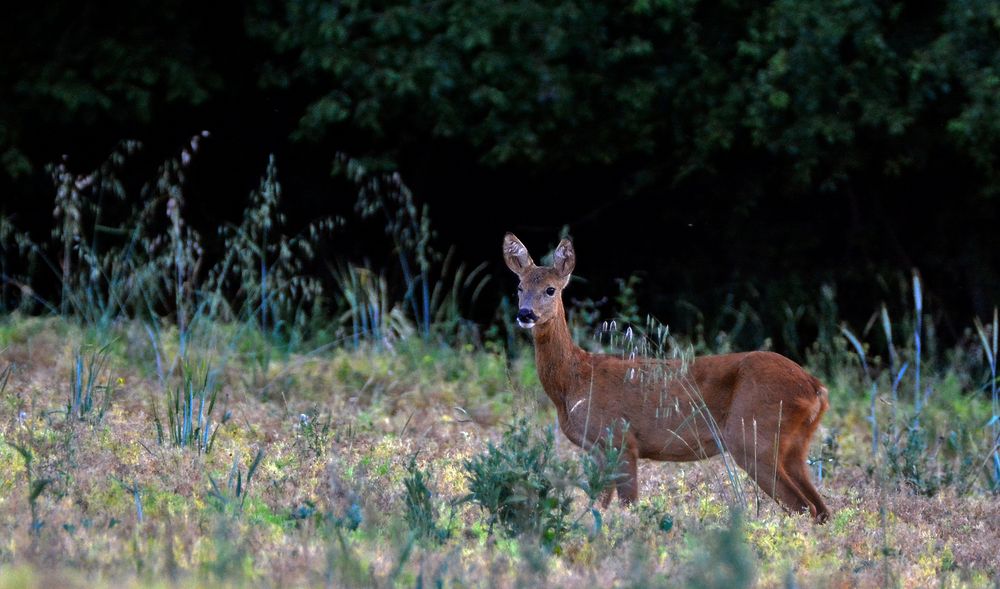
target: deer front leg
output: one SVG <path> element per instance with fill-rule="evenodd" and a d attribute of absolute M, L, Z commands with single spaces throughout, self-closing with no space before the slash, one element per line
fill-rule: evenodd
<path fill-rule="evenodd" d="M 616 489 L 622 504 L 628 506 L 635 502 L 638 496 L 637 469 L 637 462 L 638 454 L 633 435 L 626 434 L 622 440 L 620 446 L 607 439 L 596 442 L 591 448 L 592 455 L 602 470 L 607 467 L 606 459 L 609 443 L 613 444 L 621 452 L 613 478 L 605 489 L 601 492 L 599 500 L 603 508 L 607 508 Z"/>
<path fill-rule="evenodd" d="M 620 453 L 614 479 L 610 485 L 600 494 L 600 501 L 603 508 L 607 508 L 610 503 L 613 492 L 617 489 L 619 500 L 623 506 L 628 506 L 636 502 L 638 498 L 638 491 L 637 468 L 638 454 L 637 441 L 632 433 L 628 432 L 626 427 L 618 430 L 617 434 L 609 434 L 609 437 L 596 442 L 591 447 L 593 455 L 603 470 L 606 464 L 606 454 L 609 444 L 613 445 Z M 620 442 L 614 441 L 616 436 L 621 436 Z"/>
<path fill-rule="evenodd" d="M 621 459 L 618 472 L 619 476 L 617 483 L 617 490 L 620 503 L 624 506 L 630 506 L 638 500 L 638 485 L 637 470 L 638 452 L 634 440 L 631 435 L 628 435 L 623 445 Z"/>
<path fill-rule="evenodd" d="M 604 444 L 596 444 L 591 450 L 591 455 L 593 459 L 597 464 L 599 469 L 603 472 L 607 468 L 606 453 L 607 449 Z M 601 492 L 599 496 L 599 501 L 602 508 L 606 509 L 609 505 L 613 496 L 616 486 L 617 476 L 608 481 L 606 486 Z M 617 469 L 615 474 L 617 475 Z"/>
<path fill-rule="evenodd" d="M 606 509 L 610 504 L 615 488 L 613 485 L 609 485 L 600 495 L 600 503 L 602 508 Z"/>

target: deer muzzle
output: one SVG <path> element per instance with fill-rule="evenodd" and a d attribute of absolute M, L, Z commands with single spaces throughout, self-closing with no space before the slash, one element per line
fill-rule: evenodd
<path fill-rule="evenodd" d="M 519 326 L 526 329 L 532 328 L 535 324 L 538 318 L 530 308 L 521 308 L 518 312 L 516 319 Z"/>

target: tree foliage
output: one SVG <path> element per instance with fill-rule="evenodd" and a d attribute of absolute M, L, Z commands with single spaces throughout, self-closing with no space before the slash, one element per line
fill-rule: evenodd
<path fill-rule="evenodd" d="M 60 152 L 83 136 L 101 135 L 104 127 L 114 126 L 122 133 L 155 124 L 161 130 L 171 123 L 166 120 L 171 106 L 198 107 L 218 92 L 228 72 L 212 60 L 210 36 L 226 32 L 216 27 L 218 12 L 198 8 L 201 4 L 182 0 L 159 2 L 140 0 L 133 2 L 66 2 L 18 4 L 11 8 L 0 24 L 0 52 L 4 56 L 0 71 L 0 164 L 5 175 L 17 177 L 38 169 L 37 152 Z"/>
<path fill-rule="evenodd" d="M 943 146 L 956 158 L 972 161 L 983 176 L 979 189 L 992 193 L 998 186 L 996 159 L 1000 137 L 1000 7 L 990 0 L 956 0 L 918 6 L 874 0 L 780 0 L 750 3 L 686 0 L 637 0 L 620 7 L 588 0 L 494 2 L 490 0 L 368 3 L 305 1 L 260 5 L 248 22 L 249 32 L 273 46 L 276 55 L 266 63 L 262 83 L 311 96 L 294 133 L 302 139 L 319 139 L 336 133 L 356 138 L 368 156 L 383 162 L 428 140 L 452 140 L 473 148 L 484 165 L 567 166 L 629 162 L 636 175 L 676 180 L 697 172 L 725 173 L 727 157 L 752 157 L 788 172 L 784 188 L 796 192 L 836 188 L 860 173 L 894 177 L 919 168 Z"/>

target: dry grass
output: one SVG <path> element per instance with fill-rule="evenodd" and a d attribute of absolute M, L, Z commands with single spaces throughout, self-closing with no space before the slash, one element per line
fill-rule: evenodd
<path fill-rule="evenodd" d="M 9 319 L 0 337 L 0 367 L 16 365 L 0 401 L 0 469 L 0 587 L 179 586 L 427 586 L 495 586 L 616 587 L 712 585 L 712 572 L 738 557 L 715 550 L 728 527 L 731 494 L 721 460 L 684 464 L 642 463 L 640 504 L 628 511 L 614 505 L 603 514 L 605 524 L 595 536 L 582 492 L 576 506 L 580 525 L 554 555 L 544 553 L 531 540 L 489 535 L 482 514 L 474 505 L 450 503 L 468 493 L 461 463 L 498 438 L 516 413 L 543 427 L 555 419 L 533 376 L 530 358 L 509 363 L 495 353 L 410 347 L 384 352 L 338 350 L 288 358 L 254 381 L 240 357 L 215 358 L 222 371 L 217 421 L 225 409 L 233 413 L 208 455 L 157 444 L 151 413 L 154 404 L 164 404 L 164 388 L 149 365 L 147 349 L 123 327 L 111 361 L 113 378 L 124 380 L 108 415 L 99 425 L 64 418 L 73 355 L 85 334 L 55 321 Z M 807 516 L 786 516 L 766 497 L 750 505 L 738 534 L 748 547 L 754 585 L 816 587 L 994 587 L 1000 570 L 1000 502 L 981 491 L 959 497 L 951 487 L 931 498 L 915 495 L 867 474 L 863 397 L 857 404 L 833 404 L 820 436 L 837 427 L 842 444 L 841 464 L 826 474 L 820 490 L 835 513 L 829 525 L 814 526 Z M 451 534 L 442 544 L 409 541 L 402 496 L 407 463 L 412 454 L 431 477 L 439 525 Z M 241 511 L 212 499 L 210 476 L 223 486 L 235 461 L 244 474 L 258 447 L 266 452 Z M 35 458 L 34 477 L 51 480 L 37 499 L 41 528 L 33 534 L 24 461 L 9 443 L 31 448 Z M 572 459 L 577 450 L 557 435 L 558 454 Z M 131 484 L 139 487 L 144 521 L 139 521 Z M 673 529 L 661 531 L 660 522 L 669 513 Z"/>

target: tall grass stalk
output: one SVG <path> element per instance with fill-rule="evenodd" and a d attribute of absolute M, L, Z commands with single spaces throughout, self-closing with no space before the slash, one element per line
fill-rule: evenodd
<path fill-rule="evenodd" d="M 915 388 L 914 397 L 915 406 L 914 427 L 919 427 L 919 420 L 923 405 L 923 395 L 921 389 L 921 368 L 922 346 L 922 332 L 923 300 L 920 276 L 914 269 L 912 278 L 914 302 L 915 306 L 914 351 L 914 362 L 915 366 L 914 375 Z"/>
<path fill-rule="evenodd" d="M 359 161 L 340 154 L 337 162 L 347 176 L 359 188 L 355 208 L 363 219 L 379 215 L 383 218 L 385 231 L 392 241 L 406 289 L 402 300 L 410 306 L 419 330 L 424 339 L 429 339 L 432 325 L 431 272 L 433 264 L 440 257 L 431 244 L 433 233 L 430 225 L 429 206 L 418 206 L 411 191 L 398 173 L 384 174 L 372 173 Z"/>
<path fill-rule="evenodd" d="M 56 186 L 55 205 L 53 213 L 58 222 L 53 231 L 53 237 L 60 240 L 62 249 L 60 263 L 62 291 L 60 299 L 60 313 L 66 315 L 69 311 L 72 265 L 72 254 L 75 244 L 80 241 L 82 220 L 82 198 L 80 190 L 88 184 L 88 178 L 76 178 L 67 168 L 65 155 L 61 162 L 50 167 L 50 173 Z"/>
<path fill-rule="evenodd" d="M 1000 332 L 1000 321 L 998 321 L 998 311 L 995 307 L 991 326 L 989 332 L 976 317 L 975 324 L 990 371 L 990 386 L 992 415 L 986 426 L 991 427 L 993 443 L 992 453 L 993 469 L 993 483 L 994 489 L 1000 488 L 1000 440 L 1000 400 L 998 396 L 997 364 L 998 356 L 998 332 Z"/>
<path fill-rule="evenodd" d="M 141 488 L 137 481 L 130 484 L 119 478 L 113 479 L 118 483 L 121 488 L 132 497 L 136 511 L 137 523 L 142 524 L 144 520 L 144 514 L 142 502 Z"/>
<path fill-rule="evenodd" d="M 202 252 L 198 233 L 188 226 L 183 216 L 185 201 L 183 186 L 185 178 L 185 169 L 190 161 L 189 151 L 184 147 L 181 158 L 168 160 L 160 167 L 159 176 L 155 184 L 155 195 L 166 200 L 166 211 L 169 224 L 167 233 L 168 239 L 169 262 L 172 273 L 170 288 L 174 296 L 174 307 L 178 332 L 179 358 L 185 358 L 187 354 L 190 308 L 193 303 L 197 269 L 199 265 Z M 195 135 L 191 141 L 192 150 L 196 150 L 201 136 Z"/>
<path fill-rule="evenodd" d="M 894 371 L 894 367 L 899 363 L 899 356 L 894 344 L 893 339 L 892 326 L 886 305 L 883 302 L 880 314 L 882 328 L 886 339 L 886 343 L 889 355 L 889 367 L 890 373 Z"/>
<path fill-rule="evenodd" d="M 274 346 L 295 343 L 307 329 L 309 317 L 322 297 L 322 288 L 318 278 L 307 274 L 306 263 L 314 258 L 316 245 L 322 236 L 330 234 L 341 221 L 337 218 L 322 218 L 307 225 L 301 233 L 288 236 L 287 219 L 281 211 L 282 186 L 279 179 L 276 157 L 272 154 L 257 188 L 251 192 L 240 224 L 222 226 L 218 232 L 225 242 L 225 255 L 208 271 L 201 296 L 208 304 L 207 315 L 214 318 L 223 309 L 248 330 L 260 335 L 263 341 L 254 355 L 261 376 L 267 379 Z"/>
<path fill-rule="evenodd" d="M 889 357 L 889 373 L 893 375 L 898 359 L 898 355 L 893 342 L 892 326 L 886 305 L 883 303 L 881 307 L 880 317 Z M 895 428 L 898 397 L 898 388 L 894 385 L 892 388 L 892 404 L 891 411 L 892 413 L 891 420 L 894 429 Z"/>
<path fill-rule="evenodd" d="M 871 424 L 872 438 L 872 456 L 876 457 L 878 453 L 879 441 L 879 432 L 876 411 L 877 389 L 877 383 L 871 375 L 869 371 L 865 350 L 859 339 L 855 335 L 846 325 L 841 325 L 841 332 L 854 348 L 856 353 L 860 360 L 865 380 L 869 384 L 871 389 L 870 400 L 870 410 L 868 418 Z"/>
<path fill-rule="evenodd" d="M 897 407 L 899 400 L 899 396 L 898 391 L 902 380 L 909 366 L 909 362 L 904 362 L 893 379 L 891 388 L 892 394 L 891 421 L 893 443 L 898 443 L 900 433 L 899 432 L 897 411 Z"/>
<path fill-rule="evenodd" d="M 8 385 L 10 377 L 12 374 L 15 366 L 13 363 L 9 363 L 4 369 L 0 370 L 0 395 L 4 394 Z"/>

